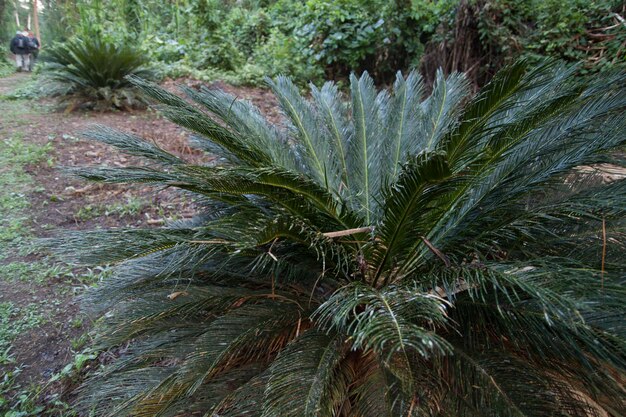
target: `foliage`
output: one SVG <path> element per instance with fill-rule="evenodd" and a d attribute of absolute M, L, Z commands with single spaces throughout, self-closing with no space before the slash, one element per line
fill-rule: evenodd
<path fill-rule="evenodd" d="M 420 62 L 421 71 L 429 83 L 433 80 L 436 68 L 442 67 L 446 72 L 457 71 L 466 72 L 475 86 L 484 85 L 500 67 L 521 57 L 537 64 L 548 57 L 570 62 L 581 62 L 585 64 L 579 68 L 579 75 L 626 68 L 626 60 L 624 53 L 626 26 L 620 20 L 626 9 L 623 2 L 611 0 L 577 1 L 531 0 L 516 1 L 506 0 L 470 0 L 458 2 L 457 6 L 449 9 L 439 16 L 440 25 L 427 44 L 425 53 Z"/>
<path fill-rule="evenodd" d="M 0 141 L 0 166 L 4 167 L 0 175 L 0 261 L 15 249 L 19 249 L 21 244 L 29 240 L 31 230 L 26 213 L 31 210 L 29 202 L 24 193 L 32 188 L 32 179 L 27 173 L 27 166 L 33 164 L 43 164 L 47 159 L 50 163 L 49 154 L 51 148 L 49 144 L 43 146 L 25 143 L 19 135 Z M 3 115 L 9 120 L 14 120 L 29 113 L 24 108 L 11 101 L 11 105 L 6 107 L 2 106 Z"/>
<path fill-rule="evenodd" d="M 369 71 L 379 84 L 392 84 L 397 69 L 420 68 L 428 84 L 435 79 L 437 67 L 442 67 L 449 73 L 455 71 L 467 72 L 475 85 L 482 85 L 502 66 L 521 56 L 536 62 L 546 57 L 585 62 L 581 74 L 625 66 L 625 27 L 619 20 L 626 12 L 620 0 L 545 0 L 392 0 L 307 0 L 232 1 L 228 0 L 180 0 L 169 2 L 150 0 L 113 0 L 105 3 L 101 0 L 79 0 L 68 2 L 48 0 L 42 24 L 53 39 L 64 40 L 73 36 L 83 39 L 96 35 L 109 43 L 138 45 L 160 69 L 163 76 L 191 75 L 199 79 L 225 78 L 240 83 L 260 83 L 265 75 L 289 74 L 299 85 L 325 78 L 346 79 L 351 71 Z"/>
<path fill-rule="evenodd" d="M 622 57 L 620 62 L 620 45 L 626 41 L 626 26 L 622 25 L 614 16 L 613 10 L 618 11 L 621 2 L 610 0 L 597 0 L 593 1 L 571 0 L 564 8 L 562 2 L 556 0 L 516 2 L 501 0 L 497 2 L 477 2 L 479 6 L 477 18 L 481 41 L 485 43 L 490 54 L 499 58 L 500 62 L 521 55 L 535 62 L 546 56 L 557 57 L 566 61 L 586 63 L 581 70 L 585 72 L 609 69 L 617 64 L 626 62 Z M 595 51 L 606 50 L 595 59 Z M 496 67 L 497 61 L 492 63 L 492 69 Z"/>
<path fill-rule="evenodd" d="M 575 68 L 549 64 L 532 69 L 521 61 L 498 74 L 476 97 L 470 97 L 468 82 L 461 74 L 439 75 L 430 95 L 424 98 L 425 86 L 419 74 L 398 75 L 392 91 L 377 91 L 370 76 L 350 76 L 350 97 L 346 103 L 334 83 L 312 88 L 307 100 L 285 76 L 269 82 L 285 116 L 285 126 L 273 126 L 251 104 L 218 90 L 184 88 L 192 103 L 136 77 L 133 81 L 155 100 L 166 117 L 197 134 L 194 145 L 220 157 L 205 165 L 193 165 L 134 135 L 102 127 L 87 136 L 147 161 L 144 166 L 72 168 L 76 176 L 107 183 L 137 183 L 178 188 L 197 195 L 199 212 L 196 218 L 157 229 L 135 228 L 71 232 L 48 243 L 77 262 L 114 264 L 111 276 L 91 293 L 86 305 L 104 314 L 99 349 L 129 344 L 123 356 L 99 372 L 82 388 L 81 405 L 98 415 L 146 416 L 192 414 L 231 416 L 555 416 L 617 415 L 624 409 L 624 307 L 623 303 L 625 180 L 603 181 L 597 171 L 579 168 L 609 161 L 624 168 L 624 154 L 614 152 L 625 144 L 626 77 L 622 72 L 596 81 L 576 81 Z"/>
<path fill-rule="evenodd" d="M 15 72 L 15 65 L 11 64 L 11 63 L 4 59 L 0 58 L 0 77 L 2 77 L 10 74 L 14 72 Z"/>
<path fill-rule="evenodd" d="M 624 48 L 626 40 L 626 23 L 617 19 L 613 11 L 624 13 L 626 9 L 623 2 L 617 1 L 593 1 L 573 0 L 565 9 L 560 2 L 554 0 L 536 3 L 536 13 L 533 17 L 536 21 L 536 29 L 528 38 L 521 41 L 531 56 L 557 56 L 569 61 L 585 63 L 584 71 L 609 70 L 616 65 L 626 67 L 626 52 Z"/>
<path fill-rule="evenodd" d="M 84 40 L 73 40 L 48 49 L 42 59 L 45 63 L 43 70 L 43 89 L 53 95 L 60 95 L 89 102 L 92 106 L 126 108 L 141 105 L 143 101 L 126 77 L 132 75 L 151 77 L 151 73 L 146 67 L 146 59 L 139 51 L 126 44 L 118 46 L 92 37 Z"/>
<path fill-rule="evenodd" d="M 374 21 L 372 15 L 368 13 L 366 9 L 356 2 L 346 1 L 335 2 L 331 1 L 318 1 L 307 3 L 307 7 L 301 19 L 303 24 L 296 32 L 311 49 L 303 49 L 304 53 L 310 53 L 315 61 L 319 62 L 328 67 L 338 67 L 339 71 L 344 73 L 352 69 L 357 69 L 362 66 L 365 60 L 374 56 L 378 45 L 383 43 L 384 34 L 383 29 L 384 20 L 380 18 Z"/>

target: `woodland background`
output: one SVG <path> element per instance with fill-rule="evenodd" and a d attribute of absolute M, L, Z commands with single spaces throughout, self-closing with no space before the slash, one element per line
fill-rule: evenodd
<path fill-rule="evenodd" d="M 468 72 L 476 88 L 481 86 L 502 66 L 521 56 L 533 61 L 547 57 L 582 63 L 580 74 L 600 72 L 626 63 L 626 23 L 624 19 L 625 2 L 617 0 L 380 0 L 168 0 L 41 0 L 39 10 L 43 46 L 78 38 L 102 38 L 107 41 L 135 46 L 146 52 L 161 77 L 191 76 L 204 81 L 219 79 L 236 84 L 256 85 L 262 83 L 265 76 L 287 74 L 302 84 L 323 79 L 343 80 L 352 71 L 361 72 L 367 70 L 379 84 L 389 83 L 397 70 L 417 68 L 431 81 L 439 66 L 446 72 L 459 71 Z M 6 45 L 15 31 L 17 13 L 22 27 L 32 12 L 32 0 L 0 0 L 1 42 Z"/>

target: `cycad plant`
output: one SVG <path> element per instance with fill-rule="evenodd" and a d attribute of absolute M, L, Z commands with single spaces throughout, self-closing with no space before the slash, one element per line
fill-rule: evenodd
<path fill-rule="evenodd" d="M 126 77 L 132 75 L 144 78 L 152 78 L 153 74 L 147 67 L 147 58 L 137 49 L 127 44 L 117 45 L 102 40 L 96 36 L 83 39 L 75 39 L 53 46 L 42 55 L 42 59 L 45 63 L 43 68 L 42 85 L 44 92 L 54 96 L 62 96 L 77 103 L 86 104 L 92 107 L 125 109 L 143 105 L 144 101 Z"/>
<path fill-rule="evenodd" d="M 348 101 L 332 83 L 312 88 L 309 100 L 285 77 L 269 81 L 286 119 L 283 126 L 272 126 L 254 106 L 215 89 L 185 89 L 189 102 L 139 78 L 132 81 L 159 103 L 158 108 L 166 117 L 196 133 L 195 144 L 218 158 L 197 166 L 133 135 L 99 127 L 88 136 L 148 160 L 146 165 L 126 168 L 77 168 L 73 174 L 92 180 L 114 183 L 146 183 L 182 189 L 197 196 L 198 217 L 157 229 L 120 229 L 66 234 L 61 250 L 85 263 L 112 263 L 114 274 L 90 294 L 89 304 L 103 313 L 99 348 L 117 348 L 118 358 L 94 375 L 81 389 L 81 405 L 99 416 L 385 416 L 624 416 L 624 279 L 624 212 L 626 208 L 626 180 L 604 180 L 595 167 L 604 161 L 623 166 L 623 155 L 615 151 L 626 142 L 626 77 L 621 73 L 585 85 L 573 78 L 573 69 L 550 64 L 533 69 L 519 62 L 500 73 L 473 99 L 463 75 L 438 76 L 431 94 L 426 96 L 419 74 L 399 75 L 391 91 L 377 91 L 369 75 L 351 77 Z"/>

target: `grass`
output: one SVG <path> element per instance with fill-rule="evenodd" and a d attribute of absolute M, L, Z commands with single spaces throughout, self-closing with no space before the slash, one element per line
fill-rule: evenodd
<path fill-rule="evenodd" d="M 49 257 L 42 257 L 33 252 L 36 247 L 30 209 L 29 194 L 47 191 L 27 172 L 29 167 L 46 165 L 53 166 L 52 142 L 41 145 L 28 143 L 20 132 L 15 132 L 6 137 L 0 137 L 0 292 L 3 296 L 0 305 L 0 417 L 58 416 L 75 416 L 73 409 L 56 394 L 50 395 L 46 390 L 49 385 L 60 380 L 77 378 L 86 362 L 95 358 L 95 354 L 85 349 L 91 340 L 88 331 L 89 325 L 80 317 L 69 317 L 62 312 L 66 307 L 65 300 L 100 281 L 110 271 L 104 267 L 82 270 L 76 270 Z M 68 325 L 63 320 L 70 320 L 69 328 L 84 331 L 76 337 L 67 337 L 74 356 L 70 363 L 47 382 L 27 385 L 22 382 L 25 369 L 19 361 L 19 356 L 15 346 L 23 344 L 23 338 L 45 325 L 60 328 Z M 8 102 L 6 97 L 0 97 L 0 120 L 9 122 L 12 129 L 18 128 L 24 124 L 22 116 L 33 110 L 27 101 L 18 97 Z M 106 205 L 101 203 L 91 212 L 100 215 L 124 217 L 138 214 L 148 203 L 135 197 L 128 200 Z M 46 397 L 42 406 L 42 395 L 45 391 Z M 40 287 L 53 289 L 41 292 Z M 86 211 L 81 214 L 86 217 L 90 214 Z"/>
<path fill-rule="evenodd" d="M 21 386 L 17 381 L 23 369 L 21 364 L 17 362 L 13 345 L 18 338 L 48 323 L 54 315 L 54 311 L 61 308 L 58 300 L 43 299 L 35 295 L 37 287 L 55 279 L 71 276 L 72 272 L 66 265 L 51 262 L 49 258 L 27 260 L 22 257 L 31 250 L 34 237 L 29 212 L 30 207 L 28 193 L 41 191 L 27 171 L 27 166 L 42 165 L 52 165 L 51 144 L 39 145 L 27 143 L 21 134 L 15 133 L 7 138 L 0 138 L 0 291 L 9 288 L 18 292 L 20 301 L 14 300 L 0 302 L 0 415 L 7 417 L 19 417 L 53 415 L 73 415 L 67 405 L 58 399 L 44 407 L 38 403 L 37 399 L 44 388 L 40 385 Z M 14 100 L 8 106 L 6 101 L 0 100 L 0 110 L 3 120 L 11 121 L 12 128 L 21 126 L 19 115 L 27 112 L 30 108 L 21 100 Z"/>
<path fill-rule="evenodd" d="M 108 204 L 101 203 L 99 204 L 89 204 L 82 207 L 74 214 L 75 221 L 85 221 L 103 216 L 115 216 L 121 219 L 122 218 L 128 216 L 133 216 L 138 214 L 149 204 L 145 201 L 135 197 L 130 197 L 124 202 L 116 202 Z"/>
<path fill-rule="evenodd" d="M 32 282 L 38 284 L 43 284 L 52 279 L 62 278 L 71 275 L 71 270 L 65 265 L 56 263 L 52 264 L 53 261 L 44 260 L 35 262 L 16 261 L 3 264 L 0 264 L 0 280 L 7 282 L 13 282 L 17 281 L 28 282 Z"/>
<path fill-rule="evenodd" d="M 0 57 L 0 77 L 4 77 L 14 73 L 16 70 L 14 62 L 9 61 L 3 57 Z"/>
<path fill-rule="evenodd" d="M 65 384 L 81 377 L 87 363 L 97 356 L 90 348 L 92 323 L 81 315 L 75 316 L 68 311 L 68 301 L 89 287 L 97 284 L 112 272 L 105 267 L 76 269 L 38 253 L 32 210 L 29 197 L 36 193 L 52 202 L 70 198 L 52 194 L 29 173 L 36 167 L 53 166 L 53 134 L 47 134 L 48 143 L 41 145 L 30 143 L 30 137 L 25 137 L 22 131 L 30 131 L 22 127 L 32 122 L 30 115 L 47 111 L 40 102 L 35 105 L 29 101 L 32 82 L 21 78 L 23 88 L 19 87 L 10 94 L 0 95 L 0 209 L 0 417 L 53 416 L 72 416 L 76 414 L 57 392 L 56 383 Z M 66 345 L 73 357 L 67 365 L 57 363 L 59 371 L 48 380 L 33 375 L 34 366 L 22 363 L 21 348 L 34 340 L 47 340 L 38 336 L 51 329 L 64 333 Z M 77 222 L 105 217 L 119 219 L 130 218 L 141 214 L 152 202 L 136 197 L 115 201 L 104 201 L 85 206 L 75 214 Z M 178 218 L 170 206 L 158 206 L 157 216 L 172 220 Z M 64 141 L 77 142 L 78 138 L 64 133 L 61 137 Z M 55 233 L 55 225 L 40 224 L 39 227 Z M 39 352 L 49 350 L 36 345 Z M 27 382 L 34 379 L 37 383 Z"/>
<path fill-rule="evenodd" d="M 32 77 L 20 85 L 9 93 L 4 95 L 3 99 L 7 100 L 35 99 L 42 96 L 43 92 L 37 78 Z"/>
<path fill-rule="evenodd" d="M 2 354 L 0 357 L 0 365 L 6 365 L 13 362 L 13 358 L 10 351 L 12 342 L 23 333 L 31 329 L 38 327 L 46 322 L 45 316 L 40 309 L 40 305 L 37 303 L 30 304 L 25 307 L 19 307 L 11 302 L 2 302 L 0 305 L 0 351 Z"/>
<path fill-rule="evenodd" d="M 16 134 L 9 138 L 0 141 L 0 251 L 5 257 L 11 249 L 15 250 L 20 244 L 17 240 L 24 240 L 32 236 L 27 210 L 30 206 L 26 195 L 33 187 L 32 178 L 25 171 L 25 166 L 43 163 L 52 164 L 52 160 L 49 155 L 51 148 L 51 143 L 42 146 L 25 143 L 21 135 Z"/>

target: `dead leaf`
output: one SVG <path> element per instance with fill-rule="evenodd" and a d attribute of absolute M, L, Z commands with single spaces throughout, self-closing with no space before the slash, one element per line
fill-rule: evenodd
<path fill-rule="evenodd" d="M 167 297 L 171 300 L 174 300 L 180 296 L 185 296 L 190 295 L 185 291 L 180 291 L 169 294 Z"/>

